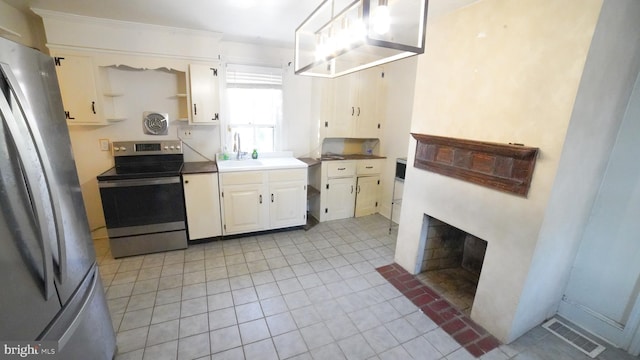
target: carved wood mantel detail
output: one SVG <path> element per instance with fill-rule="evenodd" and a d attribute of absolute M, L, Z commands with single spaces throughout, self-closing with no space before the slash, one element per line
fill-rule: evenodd
<path fill-rule="evenodd" d="M 538 152 L 538 148 L 516 145 L 485 142 L 412 133 L 413 137 L 417 140 L 414 167 L 459 179 L 498 190 L 526 197 L 529 189 Z"/>

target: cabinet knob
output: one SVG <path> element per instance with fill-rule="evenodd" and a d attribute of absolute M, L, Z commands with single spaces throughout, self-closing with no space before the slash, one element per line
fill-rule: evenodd
<path fill-rule="evenodd" d="M 187 184 L 190 182 L 187 180 L 185 180 L 184 183 Z"/>

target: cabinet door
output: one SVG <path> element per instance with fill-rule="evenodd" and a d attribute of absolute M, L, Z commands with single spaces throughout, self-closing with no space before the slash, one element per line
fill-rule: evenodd
<path fill-rule="evenodd" d="M 358 72 L 358 80 L 355 84 L 355 88 L 357 92 L 357 98 L 355 108 L 354 131 L 352 136 L 358 138 L 379 138 L 379 130 L 378 126 L 379 122 L 378 109 L 378 93 L 380 85 L 380 76 L 381 70 L 378 68 L 373 68 Z"/>
<path fill-rule="evenodd" d="M 327 193 L 327 205 L 324 211 L 326 212 L 327 216 L 326 220 L 333 220 L 347 218 L 354 216 L 356 185 L 356 180 L 353 176 L 348 178 L 327 179 L 328 188 L 324 189 Z"/>
<path fill-rule="evenodd" d="M 357 112 L 356 104 L 357 98 L 357 93 L 358 89 L 355 88 L 357 74 L 350 74 L 334 79 L 332 84 L 334 95 L 334 99 L 333 103 L 334 109 L 334 116 L 325 123 L 326 127 L 325 131 L 326 137 L 352 137 L 355 125 L 355 120 Z"/>
<path fill-rule="evenodd" d="M 357 182 L 357 189 L 355 211 L 355 216 L 357 217 L 369 215 L 377 213 L 378 209 L 378 200 L 379 176 L 369 176 L 367 177 L 358 177 Z"/>
<path fill-rule="evenodd" d="M 54 57 L 56 67 L 56 71 L 61 92 L 65 114 L 68 124 L 96 124 L 102 122 L 97 112 L 99 107 L 97 94 L 95 73 L 92 59 L 90 57 L 60 54 Z"/>
<path fill-rule="evenodd" d="M 220 207 L 218 188 L 218 178 L 216 173 L 209 173 L 205 174 L 191 174 L 183 176 L 183 183 L 189 238 L 191 240 L 213 237 L 222 235 Z"/>
<path fill-rule="evenodd" d="M 217 64 L 213 66 L 196 64 L 189 65 L 189 73 L 191 96 L 191 123 L 198 124 L 219 125 L 220 94 L 219 89 L 219 78 L 218 74 L 219 68 Z"/>
<path fill-rule="evenodd" d="M 245 185 L 231 185 L 223 187 L 222 198 L 224 212 L 223 229 L 224 234 L 231 234 L 256 231 L 263 230 L 268 220 L 268 213 L 267 200 L 263 195 L 263 184 L 247 184 Z"/>
<path fill-rule="evenodd" d="M 305 182 L 299 181 L 293 181 L 289 182 L 278 182 L 270 184 L 270 228 L 277 228 L 304 225 L 306 222 L 306 186 Z"/>

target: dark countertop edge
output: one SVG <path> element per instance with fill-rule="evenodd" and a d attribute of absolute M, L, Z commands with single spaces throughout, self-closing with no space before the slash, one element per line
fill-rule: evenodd
<path fill-rule="evenodd" d="M 296 158 L 299 160 L 307 164 L 308 167 L 320 164 L 321 162 L 319 159 L 306 157 L 301 157 L 303 158 Z"/>
<path fill-rule="evenodd" d="M 200 162 L 185 162 L 182 169 L 182 174 L 188 174 L 209 173 L 218 173 L 217 163 L 213 161 L 202 161 Z"/>
<path fill-rule="evenodd" d="M 351 160 L 369 160 L 384 159 L 388 158 L 386 156 L 368 155 L 350 154 L 352 155 L 339 155 L 344 159 L 316 159 L 319 161 L 332 161 Z"/>

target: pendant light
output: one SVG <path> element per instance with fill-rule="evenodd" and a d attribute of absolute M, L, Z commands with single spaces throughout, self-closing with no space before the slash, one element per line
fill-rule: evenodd
<path fill-rule="evenodd" d="M 427 0 L 326 0 L 295 30 L 295 74 L 332 78 L 404 58 L 424 53 L 427 10 Z"/>

